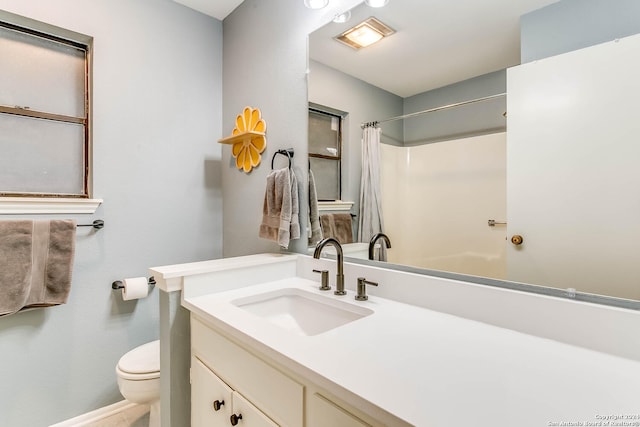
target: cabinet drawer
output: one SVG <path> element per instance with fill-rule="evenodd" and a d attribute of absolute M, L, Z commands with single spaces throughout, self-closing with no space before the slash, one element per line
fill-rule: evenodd
<path fill-rule="evenodd" d="M 193 353 L 221 378 L 225 382 L 280 425 L 294 427 L 303 425 L 303 405 L 304 387 L 252 354 L 215 332 L 192 315 L 191 320 L 191 343 Z"/>

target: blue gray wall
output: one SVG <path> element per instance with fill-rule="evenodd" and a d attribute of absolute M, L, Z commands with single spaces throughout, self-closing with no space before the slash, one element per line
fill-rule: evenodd
<path fill-rule="evenodd" d="M 506 108 L 506 97 L 499 97 L 490 100 L 425 114 L 404 120 L 404 145 L 409 146 L 504 131 L 506 127 L 506 119 L 504 115 Z M 506 93 L 506 70 L 501 70 L 412 96 L 404 99 L 404 114 L 407 114 L 499 94 Z M 387 125 L 382 125 L 384 130 Z"/>
<path fill-rule="evenodd" d="M 85 224 L 102 217 L 107 227 L 95 233 L 85 228 L 78 231 L 71 295 L 66 305 L 36 310 L 0 318 L 0 425 L 39 427 L 56 423 L 121 400 L 114 371 L 118 359 L 135 346 L 159 338 L 158 290 L 140 301 L 123 302 L 120 295 L 110 289 L 111 282 L 124 277 L 145 276 L 150 266 L 218 258 L 222 251 L 222 225 L 221 150 L 216 141 L 222 134 L 222 23 L 167 0 L 0 0 L 0 9 L 94 36 L 94 196 L 105 200 L 95 215 L 68 215 Z"/>
<path fill-rule="evenodd" d="M 263 163 L 247 175 L 234 167 L 230 146 L 224 146 L 222 152 L 223 164 L 222 175 L 225 198 L 224 209 L 224 257 L 266 252 L 276 252 L 280 250 L 277 244 L 257 237 L 261 219 L 266 177 L 270 171 L 271 158 L 276 149 L 295 148 L 294 168 L 302 196 L 300 206 L 301 219 L 308 215 L 306 186 L 308 163 L 307 135 L 308 131 L 307 66 L 307 38 L 308 34 L 331 20 L 335 14 L 353 7 L 360 0 L 347 0 L 332 3 L 322 10 L 308 10 L 301 1 L 263 0 L 246 0 L 223 21 L 224 35 L 223 63 L 224 71 L 223 135 L 229 135 L 233 129 L 236 115 L 247 105 L 260 108 L 267 125 L 267 149 L 262 153 Z M 292 241 L 289 250 L 297 252 L 307 252 L 306 227 L 302 227 L 302 239 Z"/>
<path fill-rule="evenodd" d="M 359 210 L 359 196 L 362 154 L 361 143 L 362 134 L 361 123 L 400 115 L 402 114 L 403 98 L 362 81 L 318 62 L 310 60 L 310 70 L 308 82 L 308 94 L 310 102 L 349 113 L 344 123 L 343 142 L 342 175 L 342 199 L 346 201 L 353 201 L 354 205 L 351 212 L 356 214 Z M 385 132 L 382 136 L 383 142 L 395 145 L 402 145 L 403 138 L 402 122 L 396 122 L 384 128 Z"/>
<path fill-rule="evenodd" d="M 640 2 L 636 0 L 564 0 L 525 15 L 521 19 L 521 62 L 523 63 L 571 51 L 635 34 L 640 33 Z"/>

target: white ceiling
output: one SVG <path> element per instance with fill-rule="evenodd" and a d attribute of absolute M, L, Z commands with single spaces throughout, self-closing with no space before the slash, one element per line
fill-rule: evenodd
<path fill-rule="evenodd" d="M 371 8 L 362 4 L 353 9 L 351 20 L 345 24 L 330 23 L 311 34 L 309 43 L 311 58 L 400 96 L 405 97 L 515 65 L 520 64 L 520 30 L 519 19 L 522 15 L 550 4 L 559 0 L 390 0 L 387 6 L 377 9 Z M 334 40 L 333 37 L 371 16 L 375 16 L 398 32 L 367 48 L 357 51 Z"/>
<path fill-rule="evenodd" d="M 374 9 L 363 4 L 353 9 L 351 21 L 344 24 L 330 23 L 311 34 L 309 42 L 310 58 L 400 96 L 405 97 L 515 65 L 520 64 L 520 30 L 519 19 L 523 15 L 559 0 L 391 0 L 384 8 Z M 333 37 L 370 16 L 375 16 L 397 31 L 394 35 L 368 48 L 357 51 L 334 40 Z M 222 20 L 244 0 L 172 0 L 188 7 Z"/>
<path fill-rule="evenodd" d="M 220 20 L 222 20 L 236 8 L 244 0 L 172 0 L 190 8 L 211 16 Z"/>

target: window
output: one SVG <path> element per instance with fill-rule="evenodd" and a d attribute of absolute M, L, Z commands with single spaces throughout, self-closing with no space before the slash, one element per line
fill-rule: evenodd
<path fill-rule="evenodd" d="M 0 74 L 0 197 L 87 198 L 91 196 L 90 162 L 91 158 L 90 105 L 90 61 L 92 38 L 86 36 L 15 15 L 0 11 L 0 55 L 3 59 Z"/>
<path fill-rule="evenodd" d="M 316 108 L 309 108 L 309 141 L 308 145 L 310 169 L 312 170 L 316 184 L 317 195 L 319 201 L 328 201 L 341 200 L 341 164 L 343 115 Z"/>

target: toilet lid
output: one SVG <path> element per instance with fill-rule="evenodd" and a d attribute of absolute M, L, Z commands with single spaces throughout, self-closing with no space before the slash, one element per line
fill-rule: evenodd
<path fill-rule="evenodd" d="M 118 363 L 118 368 L 124 372 L 134 374 L 143 374 L 156 372 L 160 372 L 160 351 L 159 340 L 157 340 L 137 347 L 127 353 L 121 357 Z"/>

